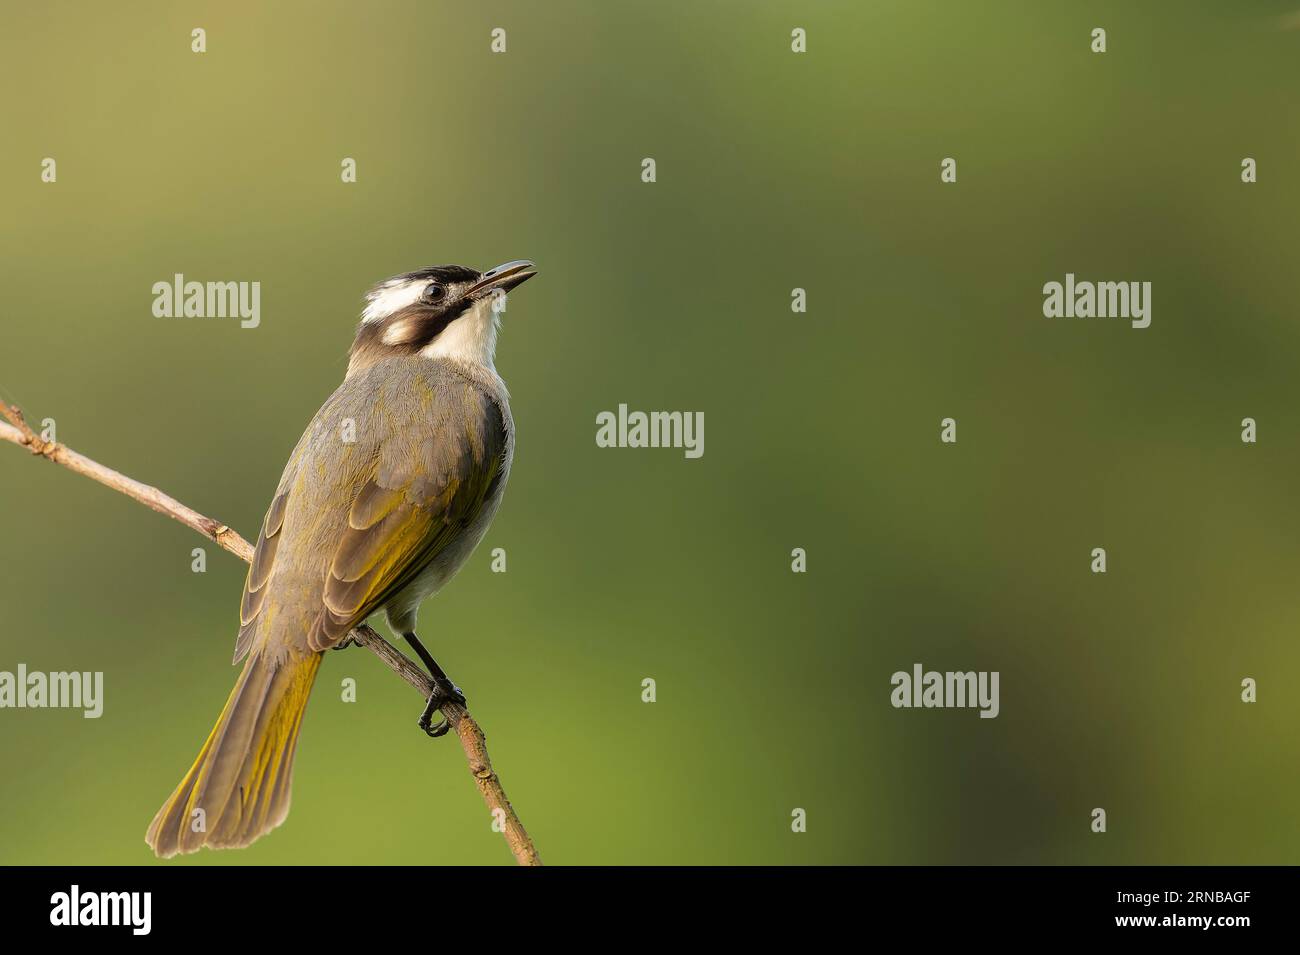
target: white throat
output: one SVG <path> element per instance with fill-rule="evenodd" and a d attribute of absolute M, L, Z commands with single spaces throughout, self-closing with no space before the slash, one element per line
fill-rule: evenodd
<path fill-rule="evenodd" d="M 419 354 L 423 357 L 432 359 L 443 358 L 473 367 L 485 368 L 495 374 L 494 357 L 500 321 L 500 314 L 497 304 L 499 296 L 490 295 L 476 303 L 454 321 L 431 343 L 420 350 Z"/>

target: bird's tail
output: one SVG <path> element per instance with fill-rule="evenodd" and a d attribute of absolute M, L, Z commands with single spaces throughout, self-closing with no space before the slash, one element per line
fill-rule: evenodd
<path fill-rule="evenodd" d="M 145 840 L 160 858 L 196 851 L 203 846 L 214 848 L 244 847 L 283 822 L 289 810 L 291 774 L 298 733 L 322 654 L 312 653 L 271 661 L 255 653 L 249 658 L 217 722 L 189 772 L 154 817 Z"/>

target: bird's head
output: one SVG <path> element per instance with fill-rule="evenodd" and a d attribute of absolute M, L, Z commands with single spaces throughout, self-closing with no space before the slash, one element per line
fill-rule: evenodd
<path fill-rule="evenodd" d="M 532 261 L 515 260 L 483 272 L 457 265 L 436 266 L 402 274 L 379 283 L 367 295 L 361 321 L 350 354 L 348 375 L 391 355 L 419 355 L 430 358 L 444 358 L 470 365 L 493 368 L 497 332 L 500 321 L 500 298 L 536 274 Z"/>

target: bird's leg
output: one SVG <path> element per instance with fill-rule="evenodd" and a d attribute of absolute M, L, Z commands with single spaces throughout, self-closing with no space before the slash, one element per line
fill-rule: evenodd
<path fill-rule="evenodd" d="M 408 642 L 426 666 L 434 684 L 434 689 L 417 724 L 431 737 L 440 737 L 448 732 L 450 725 L 444 717 L 435 726 L 432 722 L 433 715 L 441 706 L 454 701 L 464 706 L 467 700 L 458 687 L 452 682 L 413 632 L 403 633 L 404 639 Z"/>

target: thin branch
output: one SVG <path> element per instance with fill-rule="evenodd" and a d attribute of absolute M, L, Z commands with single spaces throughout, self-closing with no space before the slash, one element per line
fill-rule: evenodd
<path fill-rule="evenodd" d="M 28 426 L 19 407 L 0 403 L 0 411 L 13 425 L 0 424 L 0 438 L 26 447 L 34 454 L 46 458 L 122 493 L 163 514 L 170 516 L 218 544 L 247 563 L 252 559 L 253 547 L 232 529 L 187 507 L 156 488 L 131 479 L 80 454 L 63 445 L 44 440 Z"/>
<path fill-rule="evenodd" d="M 19 407 L 0 402 L 0 412 L 11 424 L 0 423 L 0 439 L 25 447 L 32 453 L 86 476 L 190 527 L 247 563 L 253 558 L 253 547 L 233 529 L 195 511 L 154 487 L 133 480 L 58 443 L 45 440 L 28 426 Z M 442 714 L 457 733 L 476 784 L 495 820 L 503 821 L 503 834 L 518 864 L 530 866 L 542 865 L 537 850 L 514 810 L 492 766 L 482 730 L 465 708 L 453 701 L 440 707 Z M 427 675 L 369 626 L 363 625 L 350 632 L 349 637 L 372 652 L 395 673 L 413 687 L 426 699 L 434 692 L 434 685 Z"/>

